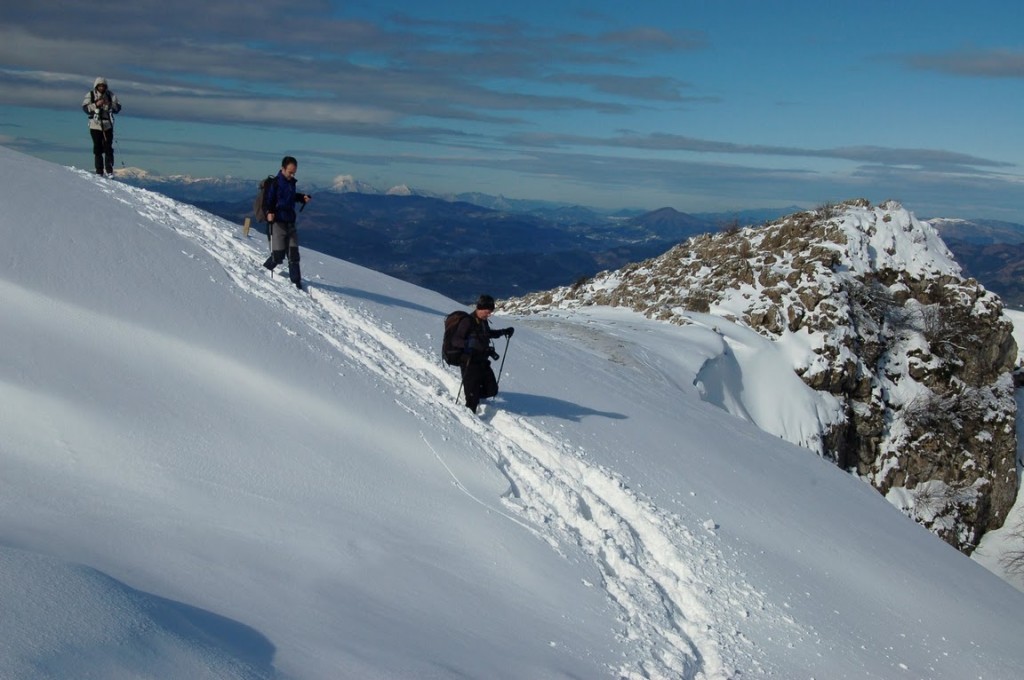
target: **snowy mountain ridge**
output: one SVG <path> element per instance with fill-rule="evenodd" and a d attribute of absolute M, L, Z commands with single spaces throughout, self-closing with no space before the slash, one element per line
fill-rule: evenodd
<path fill-rule="evenodd" d="M 655 322 L 625 310 L 591 308 L 540 319 L 496 316 L 495 326 L 515 325 L 499 398 L 480 419 L 454 401 L 458 379 L 437 360 L 440 323 L 452 300 L 344 262 L 304 250 L 302 263 L 313 293 L 305 295 L 260 269 L 263 243 L 243 238 L 237 225 L 147 191 L 0 150 L 0 229 L 7 245 L 0 270 L 0 323 L 8 348 L 0 365 L 0 504 L 0 676 L 139 678 L 649 678 L 828 677 L 1011 678 L 1024 660 L 1015 637 L 1024 620 L 1021 594 L 903 518 L 875 494 L 834 467 L 704 401 L 692 381 L 709 359 L 733 356 L 744 371 L 718 375 L 755 411 L 784 403 L 793 421 L 807 415 L 791 400 L 808 388 L 779 383 L 761 400 L 741 381 L 761 364 L 752 353 L 734 352 L 744 328 L 714 329 L 715 318 L 697 313 L 687 327 Z M 55 199 L 28 206 L 17 198 L 40 190 Z M 747 330 L 750 348 L 768 342 Z"/>
<path fill-rule="evenodd" d="M 876 207 L 871 206 L 861 199 L 828 209 L 836 217 L 835 226 L 842 231 L 844 239 L 825 233 L 822 241 L 843 243 L 844 247 L 838 251 L 844 265 L 856 274 L 865 275 L 887 270 L 903 272 L 912 277 L 921 278 L 940 276 L 961 276 L 961 268 L 935 229 L 896 202 L 890 201 Z"/>
<path fill-rule="evenodd" d="M 788 216 L 764 226 L 695 237 L 659 257 L 594 277 L 593 281 L 509 302 L 509 308 L 523 313 L 595 305 L 625 306 L 653 318 L 687 325 L 696 311 L 750 328 L 772 342 L 765 359 L 775 355 L 818 394 L 816 424 L 811 431 L 780 427 L 773 413 L 756 415 L 735 398 L 725 399 L 711 389 L 708 400 L 820 454 L 864 478 L 908 514 L 966 553 L 972 551 L 986 531 L 999 528 L 1017 497 L 1015 411 L 1011 373 L 1017 358 L 1011 323 L 1004 317 L 999 299 L 972 280 L 966 278 L 935 230 L 894 201 L 875 207 L 860 199 Z M 703 374 L 722 370 L 709 363 Z"/>

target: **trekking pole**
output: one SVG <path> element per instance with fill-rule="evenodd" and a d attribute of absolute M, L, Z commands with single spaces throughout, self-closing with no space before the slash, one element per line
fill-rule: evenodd
<path fill-rule="evenodd" d="M 122 168 L 126 167 L 121 150 L 120 151 L 119 139 L 115 137 L 113 140 L 113 149 L 115 153 L 116 157 L 120 159 L 121 166 Z M 111 124 L 111 133 L 113 136 L 114 126 L 114 114 L 112 110 L 110 114 Z"/>
<path fill-rule="evenodd" d="M 273 229 L 273 223 L 267 219 L 266 226 L 266 233 L 268 241 L 268 249 L 269 257 L 273 257 L 272 233 Z M 271 278 L 274 278 L 275 274 L 273 269 L 271 269 L 270 274 Z"/>
<path fill-rule="evenodd" d="M 498 376 L 496 380 L 496 385 L 500 385 L 500 381 L 504 363 L 507 356 L 508 348 L 510 340 L 510 336 L 506 336 L 506 347 L 503 353 L 501 363 L 500 363 Z"/>
<path fill-rule="evenodd" d="M 456 396 L 454 401 L 456 404 L 458 403 L 462 393 L 464 385 L 464 374 L 462 368 L 460 364 L 459 370 L 460 378 L 460 383 L 459 390 Z"/>
<path fill-rule="evenodd" d="M 109 159 L 109 155 L 106 150 L 109 142 L 111 150 L 113 142 L 112 139 L 108 140 L 107 130 L 103 126 L 102 120 L 99 118 L 99 114 L 97 114 L 97 119 L 99 122 L 101 132 L 103 140 L 103 145 L 102 149 L 103 155 L 102 157 L 104 166 Z M 111 134 L 113 130 L 111 127 Z"/>

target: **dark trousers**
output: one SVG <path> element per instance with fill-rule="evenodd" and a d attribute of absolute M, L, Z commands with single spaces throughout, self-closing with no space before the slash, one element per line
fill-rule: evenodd
<path fill-rule="evenodd" d="M 480 400 L 496 396 L 498 392 L 498 387 L 495 375 L 487 358 L 474 358 L 469 359 L 461 365 L 461 370 L 467 407 L 475 412 Z"/>
<path fill-rule="evenodd" d="M 286 252 L 289 265 L 289 277 L 291 282 L 298 285 L 301 281 L 300 259 L 296 226 L 294 222 L 274 222 L 271 227 L 271 254 L 263 265 L 271 271 L 285 260 Z"/>
<path fill-rule="evenodd" d="M 93 149 L 95 168 L 96 173 L 103 173 L 112 174 L 114 166 L 114 156 L 113 145 L 114 133 L 113 128 L 105 130 L 100 130 L 90 129 L 90 132 L 93 144 Z"/>

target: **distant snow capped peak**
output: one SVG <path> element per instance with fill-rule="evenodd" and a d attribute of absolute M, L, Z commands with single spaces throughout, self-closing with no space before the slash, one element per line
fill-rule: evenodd
<path fill-rule="evenodd" d="M 350 193 L 377 194 L 382 193 L 377 189 L 369 184 L 356 179 L 353 175 L 338 175 L 333 180 L 329 190 L 340 193 Z"/>
<path fill-rule="evenodd" d="M 405 184 L 399 184 L 388 189 L 386 194 L 390 196 L 414 196 L 428 198 L 433 198 L 443 200 L 451 200 L 451 197 L 445 196 L 425 190 L 412 188 Z"/>
<path fill-rule="evenodd" d="M 115 169 L 114 172 L 115 176 L 121 178 L 130 178 L 142 180 L 145 179 L 154 179 L 155 176 L 142 168 L 134 167 L 124 167 L 126 168 Z"/>
<path fill-rule="evenodd" d="M 926 222 L 937 228 L 948 225 L 952 225 L 971 224 L 968 220 L 961 218 L 944 218 L 939 217 L 935 218 L 929 218 Z"/>

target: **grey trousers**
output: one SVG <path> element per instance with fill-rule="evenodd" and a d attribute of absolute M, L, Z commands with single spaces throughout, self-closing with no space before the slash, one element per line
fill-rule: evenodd
<path fill-rule="evenodd" d="M 271 225 L 271 253 L 263 266 L 273 271 L 275 267 L 283 262 L 287 253 L 290 280 L 297 285 L 301 283 L 300 260 L 297 232 L 294 222 L 275 222 Z"/>
<path fill-rule="evenodd" d="M 272 224 L 271 239 L 271 251 L 284 251 L 296 248 L 296 260 L 297 258 L 297 250 L 299 246 L 295 222 L 275 222 Z"/>

